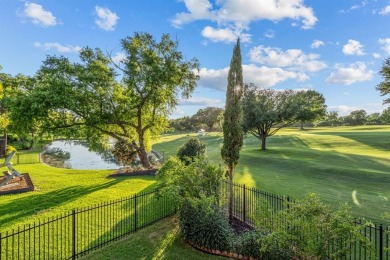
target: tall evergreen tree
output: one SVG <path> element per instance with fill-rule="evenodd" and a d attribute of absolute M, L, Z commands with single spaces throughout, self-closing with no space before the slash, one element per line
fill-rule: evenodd
<path fill-rule="evenodd" d="M 243 85 L 242 62 L 239 38 L 234 48 L 229 70 L 224 117 L 223 129 L 224 139 L 221 154 L 224 161 L 228 169 L 229 186 L 230 190 L 229 203 L 229 219 L 232 220 L 233 183 L 234 170 L 239 160 L 239 153 L 243 143 L 242 112 L 241 104 L 241 99 L 243 91 Z"/>
<path fill-rule="evenodd" d="M 379 90 L 381 95 L 382 96 L 386 96 L 384 95 L 390 94 L 390 57 L 383 62 L 383 64 L 380 73 L 384 80 L 378 85 L 377 86 L 377 90 Z M 388 98 L 384 100 L 384 104 L 389 103 L 390 103 L 390 98 Z"/>

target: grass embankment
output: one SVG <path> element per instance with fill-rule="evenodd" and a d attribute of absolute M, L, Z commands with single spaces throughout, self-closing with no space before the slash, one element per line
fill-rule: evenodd
<path fill-rule="evenodd" d="M 119 241 L 110 244 L 101 249 L 97 250 L 86 256 L 82 259 L 97 259 L 102 260 L 107 259 L 114 259 L 118 260 L 125 259 L 159 259 L 180 260 L 184 258 L 193 260 L 214 259 L 223 259 L 220 257 L 206 254 L 196 250 L 184 242 L 179 236 L 177 223 L 175 218 L 168 218 L 144 229 Z"/>
<path fill-rule="evenodd" d="M 363 217 L 376 222 L 386 222 L 381 218 L 384 212 L 390 212 L 390 126 L 365 126 L 363 127 L 350 127 L 318 128 L 303 130 L 290 128 L 279 131 L 276 135 L 267 139 L 267 151 L 260 150 L 260 142 L 254 137 L 248 135 L 245 139 L 235 177 L 236 182 L 267 191 L 296 198 L 302 198 L 305 194 L 313 192 L 319 194 L 322 200 L 335 206 L 345 202 L 351 205 L 354 215 Z M 164 152 L 166 158 L 176 153 L 178 147 L 188 139 L 188 135 L 164 135 L 154 149 Z M 207 143 L 209 158 L 215 162 L 220 162 L 220 150 L 223 140 L 221 133 L 210 133 L 200 138 Z"/>
<path fill-rule="evenodd" d="M 14 168 L 23 173 L 28 172 L 37 190 L 33 192 L 0 196 L 0 231 L 9 230 L 8 228 L 31 223 L 40 219 L 56 216 L 71 209 L 94 205 L 98 203 L 125 197 L 143 191 L 147 191 L 156 187 L 156 181 L 154 177 L 123 177 L 111 178 L 107 177 L 113 170 L 80 170 L 55 168 L 38 162 L 38 152 L 29 152 L 27 156 L 21 152 L 20 160 L 20 164 L 16 163 L 17 158 L 14 158 Z"/>

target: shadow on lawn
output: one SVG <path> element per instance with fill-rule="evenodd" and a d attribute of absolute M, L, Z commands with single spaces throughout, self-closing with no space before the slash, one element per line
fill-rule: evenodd
<path fill-rule="evenodd" d="M 317 135 L 321 135 L 338 136 L 344 138 L 350 139 L 357 142 L 371 147 L 382 151 L 390 151 L 390 132 L 384 132 L 386 131 L 380 132 L 359 132 L 357 129 L 356 131 L 344 132 L 329 132 L 311 133 Z"/>
<path fill-rule="evenodd" d="M 109 182 L 99 185 L 86 187 L 78 186 L 69 187 L 48 192 L 43 193 L 39 192 L 35 192 L 31 193 L 31 196 L 22 197 L 1 205 L 0 212 L 0 226 L 4 226 L 10 221 L 12 226 L 16 225 L 13 219 L 17 219 L 28 216 L 35 215 L 50 209 L 50 208 L 55 206 L 59 206 L 64 203 L 67 203 L 85 195 L 95 192 L 99 190 L 105 189 L 117 184 L 126 178 L 121 179 L 115 179 Z"/>

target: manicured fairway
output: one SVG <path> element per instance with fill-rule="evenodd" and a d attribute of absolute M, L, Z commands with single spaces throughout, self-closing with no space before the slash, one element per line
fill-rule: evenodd
<path fill-rule="evenodd" d="M 37 162 L 38 163 L 16 164 L 13 166 L 20 172 L 29 172 L 37 191 L 12 195 L 0 195 L 0 231 L 8 230 L 11 227 L 16 227 L 22 224 L 28 224 L 41 219 L 54 216 L 72 209 L 93 205 L 99 203 L 132 195 L 139 192 L 152 189 L 156 187 L 156 181 L 154 177 L 131 177 L 109 178 L 107 177 L 113 170 L 83 170 L 61 169 L 48 166 Z M 37 153 L 31 155 L 37 157 Z"/>
<path fill-rule="evenodd" d="M 385 211 L 390 212 L 390 126 L 365 126 L 363 127 L 350 127 L 316 128 L 302 131 L 294 128 L 283 130 L 268 139 L 266 151 L 261 151 L 259 141 L 252 136 L 246 136 L 235 178 L 235 181 L 267 191 L 283 195 L 289 195 L 299 199 L 307 193 L 315 192 L 326 202 L 336 206 L 340 203 L 346 202 L 352 206 L 353 212 L 356 216 L 361 216 L 376 222 L 387 222 L 381 217 Z M 164 151 L 165 157 L 175 154 L 178 147 L 188 139 L 188 135 L 164 135 L 154 147 L 160 151 Z M 221 133 L 212 133 L 200 138 L 208 144 L 208 157 L 215 162 L 220 162 L 220 149 L 223 140 Z"/>

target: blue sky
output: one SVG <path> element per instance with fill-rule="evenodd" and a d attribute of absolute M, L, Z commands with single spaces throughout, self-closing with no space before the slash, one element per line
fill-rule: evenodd
<path fill-rule="evenodd" d="M 364 109 L 369 113 L 380 112 L 388 106 L 381 105 L 383 99 L 375 88 L 382 79 L 378 73 L 385 58 L 390 57 L 390 0 L 384 0 L 215 0 L 180 0 L 82 1 L 78 0 L 32 1 L 0 0 L 0 63 L 4 72 L 14 75 L 18 73 L 33 75 L 39 68 L 46 55 L 63 55 L 77 62 L 77 52 L 82 46 L 97 47 L 113 54 L 117 60 L 121 57 L 119 41 L 137 31 L 149 32 L 157 38 L 166 32 L 179 41 L 179 48 L 188 60 L 195 56 L 201 64 L 201 79 L 191 99 L 182 101 L 171 118 L 194 114 L 198 109 L 210 106 L 224 106 L 227 73 L 234 43 L 240 36 L 243 58 L 244 82 L 252 82 L 260 87 L 280 89 L 313 89 L 323 93 L 329 110 L 345 115 L 356 109 Z"/>

